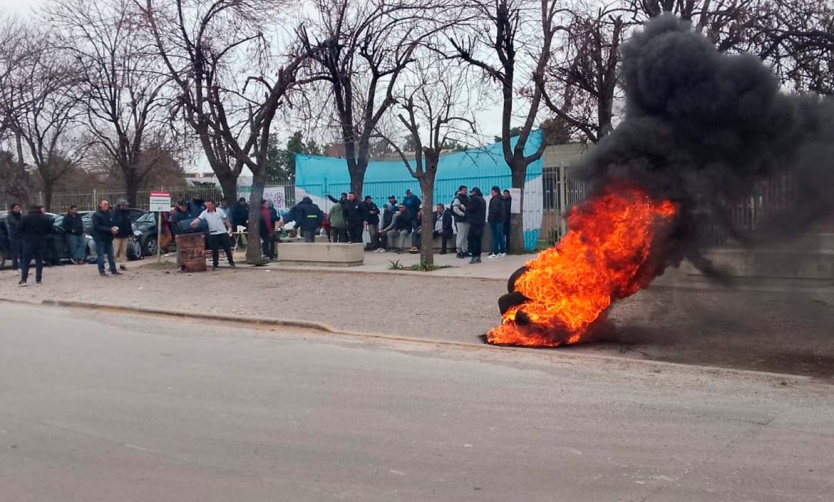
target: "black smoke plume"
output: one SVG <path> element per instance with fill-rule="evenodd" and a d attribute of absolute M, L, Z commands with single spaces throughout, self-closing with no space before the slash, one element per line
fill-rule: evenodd
<path fill-rule="evenodd" d="M 676 264 L 685 257 L 709 274 L 711 265 L 698 254 L 699 234 L 709 223 L 721 225 L 736 239 L 746 242 L 798 233 L 834 213 L 834 102 L 815 96 L 804 96 L 782 92 L 778 80 L 756 56 L 721 54 L 686 22 L 667 14 L 649 22 L 622 47 L 622 77 L 626 95 L 625 119 L 587 155 L 578 171 L 580 178 L 591 184 L 591 192 L 616 180 L 632 180 L 658 196 L 681 203 L 683 218 L 668 246 L 669 264 Z M 736 228 L 726 215 L 726 206 L 749 195 L 758 181 L 780 179 L 790 178 L 797 202 L 764 222 L 758 234 L 750 235 Z"/>

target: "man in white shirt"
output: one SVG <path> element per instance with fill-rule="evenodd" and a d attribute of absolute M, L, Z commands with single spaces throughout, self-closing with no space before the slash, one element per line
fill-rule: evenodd
<path fill-rule="evenodd" d="M 231 224 L 229 218 L 222 209 L 216 208 L 214 201 L 210 200 L 206 202 L 206 208 L 191 224 L 192 227 L 197 227 L 201 220 L 206 222 L 208 230 L 207 244 L 212 253 L 213 265 L 213 270 L 217 269 L 219 261 L 219 249 L 222 248 L 226 254 L 229 265 L 233 268 L 235 267 L 229 235 L 231 231 Z"/>

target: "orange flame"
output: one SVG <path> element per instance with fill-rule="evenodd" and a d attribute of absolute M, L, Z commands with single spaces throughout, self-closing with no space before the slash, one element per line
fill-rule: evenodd
<path fill-rule="evenodd" d="M 568 218 L 569 233 L 554 247 L 544 251 L 526 265 L 527 270 L 515 282 L 514 289 L 528 300 L 510 308 L 503 314 L 503 324 L 487 333 L 487 342 L 499 345 L 537 346 L 555 346 L 578 343 L 614 300 L 630 296 L 646 285 L 663 270 L 664 265 L 656 254 L 656 238 L 667 235 L 678 212 L 678 206 L 672 202 L 653 199 L 646 191 L 632 185 L 621 184 L 607 189 L 571 209 Z"/>

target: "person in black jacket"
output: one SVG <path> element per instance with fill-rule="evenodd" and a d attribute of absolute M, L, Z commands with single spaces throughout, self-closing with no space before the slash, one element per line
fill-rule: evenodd
<path fill-rule="evenodd" d="M 71 261 L 76 264 L 85 264 L 84 259 L 86 255 L 86 244 L 84 238 L 84 230 L 82 218 L 78 213 L 78 206 L 72 205 L 69 211 L 64 217 L 61 222 L 61 227 L 64 231 L 66 236 Z"/>
<path fill-rule="evenodd" d="M 20 235 L 19 228 L 22 219 L 21 208 L 20 204 L 14 203 L 11 207 L 7 217 L 6 223 L 8 234 L 12 264 L 12 270 L 18 271 L 22 258 L 23 246 L 23 242 Z"/>
<path fill-rule="evenodd" d="M 128 241 L 133 231 L 128 202 L 122 199 L 117 202 L 116 208 L 113 214 L 114 223 L 117 228 L 113 241 L 114 256 L 120 270 L 125 271 L 127 270 L 126 264 L 127 260 Z"/>
<path fill-rule="evenodd" d="M 404 247 L 406 240 L 411 233 L 412 229 L 412 217 L 403 203 L 398 208 L 398 212 L 394 213 L 390 224 L 381 230 L 381 233 L 387 236 L 387 245 L 389 251 L 396 251 L 398 254 L 403 252 Z"/>
<path fill-rule="evenodd" d="M 249 212 L 249 205 L 244 197 L 241 197 L 238 201 L 237 205 L 232 209 L 232 220 L 233 230 L 236 231 L 238 226 L 244 227 L 248 226 Z"/>
<path fill-rule="evenodd" d="M 441 236 L 441 249 L 440 254 L 446 254 L 448 244 L 454 237 L 454 219 L 451 207 L 446 208 L 443 204 L 438 204 L 434 216 L 434 237 Z"/>
<path fill-rule="evenodd" d="M 357 199 L 354 192 L 347 193 L 347 198 L 341 201 L 346 227 L 349 237 L 350 243 L 363 243 L 362 234 L 364 226 L 367 225 L 367 212 L 365 204 Z"/>
<path fill-rule="evenodd" d="M 473 187 L 471 191 L 471 196 L 469 200 L 469 205 L 466 210 L 467 222 L 469 225 L 468 246 L 471 257 L 470 264 L 481 263 L 482 242 L 483 232 L 486 221 L 486 204 L 479 188 Z"/>
<path fill-rule="evenodd" d="M 21 263 L 21 279 L 18 286 L 26 286 L 29 274 L 30 262 L 34 257 L 36 269 L 36 284 L 40 285 L 42 281 L 44 259 L 49 239 L 53 232 L 53 221 L 45 215 L 41 206 L 32 206 L 28 214 L 22 218 L 18 230 L 23 243 L 23 255 Z"/>
<path fill-rule="evenodd" d="M 377 205 L 373 201 L 371 196 L 366 196 L 364 199 L 364 203 L 366 207 L 367 222 L 367 226 L 371 242 L 370 243 L 370 249 L 377 249 L 381 247 L 379 235 L 380 211 Z"/>
<path fill-rule="evenodd" d="M 504 226 L 506 211 L 506 206 L 502 198 L 499 186 L 493 186 L 491 190 L 491 196 L 488 207 L 488 213 L 487 220 L 490 226 L 491 232 L 491 253 L 488 258 L 499 258 L 507 255 L 504 246 L 506 242 L 504 236 Z"/>
<path fill-rule="evenodd" d="M 107 200 L 101 200 L 98 209 L 94 214 L 92 218 L 93 228 L 93 237 L 96 245 L 97 259 L 97 265 L 100 276 L 106 277 L 105 268 L 105 257 L 107 260 L 111 275 L 121 275 L 116 266 L 113 248 L 113 240 L 118 230 L 114 220 L 114 215 Z"/>
<path fill-rule="evenodd" d="M 324 216 L 322 211 L 317 205 L 313 203 L 310 197 L 304 197 L 301 202 L 294 207 L 292 211 L 297 227 L 304 238 L 305 242 L 315 242 L 315 234 L 317 229 L 321 227 Z"/>
<path fill-rule="evenodd" d="M 188 205 L 188 212 L 193 218 L 197 218 L 202 212 L 206 210 L 206 205 L 200 193 L 195 193 L 192 198 L 192 200 Z M 202 225 L 198 227 L 202 231 L 206 225 Z"/>
<path fill-rule="evenodd" d="M 510 235 L 510 223 L 511 215 L 512 199 L 511 194 L 509 190 L 505 189 L 503 192 L 503 201 L 505 205 L 505 219 L 504 226 L 505 248 L 505 253 L 509 251 Z"/>

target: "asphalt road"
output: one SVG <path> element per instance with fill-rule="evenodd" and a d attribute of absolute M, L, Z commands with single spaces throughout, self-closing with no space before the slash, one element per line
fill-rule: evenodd
<path fill-rule="evenodd" d="M 821 382 L 631 361 L 602 360 L 560 351 L 534 352 L 493 348 L 459 349 L 416 343 L 383 342 L 308 333 L 286 333 L 0 304 L 0 501 L 258 501 L 262 500 L 443 501 L 795 501 L 830 500 L 834 482 L 834 387 Z"/>

